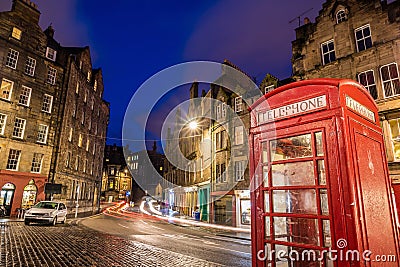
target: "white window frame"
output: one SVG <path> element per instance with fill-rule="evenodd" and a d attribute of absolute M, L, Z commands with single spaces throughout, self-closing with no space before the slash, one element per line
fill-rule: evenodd
<path fill-rule="evenodd" d="M 371 96 L 372 96 L 371 89 L 369 88 L 375 87 L 375 90 L 378 98 L 377 90 L 375 74 L 374 70 L 370 69 L 371 70 L 366 70 L 362 72 L 360 72 L 357 76 L 358 82 L 364 86 L 367 89 Z M 373 80 L 374 78 L 374 83 L 372 84 L 368 84 L 368 79 L 366 79 L 367 84 L 362 84 L 361 81 L 360 76 L 364 74 L 367 78 L 367 73 L 370 73 L 368 72 L 372 72 Z"/>
<path fill-rule="evenodd" d="M 37 141 L 39 143 L 46 144 L 47 142 L 48 132 L 49 128 L 48 125 L 43 124 L 39 124 L 38 128 L 38 132 Z"/>
<path fill-rule="evenodd" d="M 244 161 L 236 161 L 235 164 L 235 181 L 243 181 L 244 179 Z"/>
<path fill-rule="evenodd" d="M 275 89 L 275 85 L 267 85 L 269 86 L 265 86 L 264 89 L 264 94 L 266 94 L 274 89 Z"/>
<path fill-rule="evenodd" d="M 69 150 L 66 155 L 65 167 L 68 168 L 70 167 L 71 157 L 72 159 L 72 154 Z"/>
<path fill-rule="evenodd" d="M 235 108 L 235 112 L 241 112 L 243 109 L 243 103 L 242 96 L 237 96 L 239 97 L 235 97 L 235 103 L 234 101 Z"/>
<path fill-rule="evenodd" d="M 19 104 L 24 106 L 29 107 L 31 98 L 32 90 L 32 88 L 26 86 L 22 86 L 22 89 L 19 100 Z"/>
<path fill-rule="evenodd" d="M 347 14 L 345 10 L 343 9 L 341 9 L 337 11 L 336 14 L 336 21 L 338 25 L 340 23 L 347 20 Z"/>
<path fill-rule="evenodd" d="M 331 39 L 325 42 L 321 43 L 320 48 L 321 52 L 322 60 L 323 65 L 325 65 L 333 62 L 336 61 L 336 55 L 334 39 Z M 328 54 L 329 56 L 329 62 L 325 62 L 325 58 L 324 56 Z M 330 59 L 330 54 L 333 52 L 335 59 L 333 60 Z M 329 44 L 332 43 L 333 45 L 333 50 L 329 50 Z M 328 50 L 326 53 L 325 51 L 324 53 L 323 48 L 326 45 L 328 49 Z"/>
<path fill-rule="evenodd" d="M 218 120 L 221 116 L 221 105 L 217 105 L 216 108 L 216 117 Z"/>
<path fill-rule="evenodd" d="M 52 85 L 55 85 L 57 76 L 57 70 L 54 68 L 50 66 L 48 66 L 48 69 L 47 78 L 46 82 Z"/>
<path fill-rule="evenodd" d="M 44 94 L 42 106 L 42 111 L 47 113 L 51 113 L 52 111 L 53 96 L 48 94 Z"/>
<path fill-rule="evenodd" d="M 31 167 L 31 173 L 41 173 L 43 160 L 44 156 L 44 154 L 40 153 L 34 153 L 33 155 Z M 37 158 L 36 156 L 39 156 L 40 158 L 40 162 L 34 160 L 37 160 Z"/>
<path fill-rule="evenodd" d="M 11 149 L 10 148 L 9 153 L 6 168 L 7 170 L 14 171 L 18 171 L 19 167 L 20 160 L 21 156 L 21 150 Z M 15 166 L 15 168 L 10 168 L 10 165 Z M 11 161 L 17 161 L 15 162 L 9 162 Z M 13 158 L 10 157 L 14 156 L 13 157 Z M 14 152 L 16 153 L 13 153 Z"/>
<path fill-rule="evenodd" d="M 221 118 L 225 118 L 226 116 L 226 105 L 227 104 L 223 103 L 221 105 Z"/>
<path fill-rule="evenodd" d="M 46 49 L 46 58 L 47 58 L 53 61 L 57 61 L 56 60 L 57 51 L 55 49 L 48 47 Z"/>
<path fill-rule="evenodd" d="M 369 38 L 371 40 L 371 48 L 372 46 L 372 34 L 370 24 L 366 24 L 354 30 L 355 42 L 356 42 L 357 52 L 360 52 L 369 49 L 370 47 L 367 47 L 366 44 L 365 40 Z M 368 36 L 364 36 L 364 32 L 362 31 L 366 28 L 369 28 L 370 35 Z M 364 45 L 365 48 L 362 50 L 360 50 L 358 43 L 359 41 L 363 41 Z M 362 37 L 361 39 L 357 39 L 357 32 L 360 31 L 362 32 Z"/>
<path fill-rule="evenodd" d="M 235 139 L 235 145 L 242 145 L 244 142 L 244 127 L 242 126 L 236 126 L 234 129 L 235 133 L 234 131 Z"/>
<path fill-rule="evenodd" d="M 381 83 L 385 99 L 386 98 L 387 98 L 395 96 L 400 95 L 400 93 L 398 94 L 394 94 L 394 89 L 393 81 L 398 80 L 400 82 L 398 66 L 396 62 L 392 62 L 392 63 L 387 64 L 380 67 L 380 71 Z M 387 81 L 383 79 L 382 70 L 384 67 L 388 67 L 388 70 L 390 65 L 392 65 L 395 64 L 397 73 L 397 78 L 391 78 L 390 71 L 389 74 L 389 80 L 387 80 Z M 387 96 L 386 94 L 385 85 L 384 87 L 385 82 L 390 82 L 390 84 L 392 95 Z"/>
<path fill-rule="evenodd" d="M 12 69 L 16 69 L 18 62 L 19 52 L 11 48 L 9 48 L 9 49 L 6 60 L 6 66 Z"/>
<path fill-rule="evenodd" d="M 25 74 L 29 75 L 30 76 L 34 76 L 35 72 L 36 64 L 36 59 L 35 59 L 31 57 L 27 57 L 26 63 L 25 66 Z"/>
<path fill-rule="evenodd" d="M 13 131 L 12 136 L 12 137 L 22 139 L 24 138 L 25 127 L 26 125 L 26 120 L 21 118 L 16 117 L 14 123 Z M 17 130 L 18 128 L 18 133 L 20 133 L 19 135 L 15 135 L 16 128 Z M 21 129 L 20 125 L 16 125 L 18 122 L 18 124 L 22 123 L 22 127 Z"/>
<path fill-rule="evenodd" d="M 14 39 L 21 40 L 22 32 L 23 31 L 16 27 L 13 27 L 11 35 Z"/>
<path fill-rule="evenodd" d="M 4 98 L 3 95 L 4 91 L 3 87 L 2 87 L 1 87 L 0 98 L 3 99 L 10 101 L 11 99 L 12 94 L 14 85 L 14 82 L 7 79 L 3 78 L 1 84 L 1 86 L 2 86 L 4 81 L 4 83 L 8 83 L 10 84 L 10 88 L 8 92 L 7 90 L 8 96 L 8 98 Z"/>
<path fill-rule="evenodd" d="M 7 115 L 5 114 L 0 113 L 0 135 L 4 135 L 6 123 L 7 123 Z"/>

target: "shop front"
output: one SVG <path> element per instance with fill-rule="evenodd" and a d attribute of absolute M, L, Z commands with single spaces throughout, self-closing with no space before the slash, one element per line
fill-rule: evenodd
<path fill-rule="evenodd" d="M 317 79 L 294 83 L 277 89 L 267 94 L 251 107 L 250 152 L 250 171 L 252 179 L 251 203 L 252 215 L 252 252 L 253 266 L 380 266 L 378 262 L 367 261 L 363 258 L 336 257 L 327 251 L 341 252 L 343 256 L 349 253 L 370 251 L 374 255 L 394 255 L 398 259 L 399 243 L 393 202 L 382 131 L 380 127 L 377 105 L 362 85 L 349 80 L 325 79 Z M 398 266 L 398 262 L 387 262 L 384 266 Z M 316 256 L 304 258 L 304 254 Z"/>
<path fill-rule="evenodd" d="M 251 222 L 251 205 L 250 194 L 250 190 L 235 190 L 236 208 L 236 218 L 237 226 L 240 227 L 246 228 L 250 228 Z"/>
<path fill-rule="evenodd" d="M 0 170 L 0 206 L 4 207 L 6 212 L 6 216 L 13 216 L 17 215 L 20 209 L 27 209 L 33 206 L 37 202 L 45 199 L 44 186 L 47 180 L 47 177 L 26 173 L 13 172 L 4 170 Z"/>

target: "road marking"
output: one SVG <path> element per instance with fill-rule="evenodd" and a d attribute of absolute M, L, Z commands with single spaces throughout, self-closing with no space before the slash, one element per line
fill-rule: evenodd
<path fill-rule="evenodd" d="M 118 225 L 125 228 L 130 228 L 128 227 L 118 223 Z"/>

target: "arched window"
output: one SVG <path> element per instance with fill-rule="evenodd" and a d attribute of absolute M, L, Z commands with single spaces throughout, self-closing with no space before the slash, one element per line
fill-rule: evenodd
<path fill-rule="evenodd" d="M 29 181 L 29 183 L 24 188 L 21 206 L 21 208 L 26 209 L 31 207 L 35 204 L 37 195 L 37 188 L 33 179 Z"/>
<path fill-rule="evenodd" d="M 345 11 L 345 10 L 342 9 L 340 10 L 336 13 L 336 17 L 337 23 L 338 24 L 342 22 L 347 20 L 347 15 Z"/>

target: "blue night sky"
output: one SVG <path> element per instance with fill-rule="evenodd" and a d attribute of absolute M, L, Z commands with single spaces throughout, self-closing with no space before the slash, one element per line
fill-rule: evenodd
<path fill-rule="evenodd" d="M 147 79 L 164 68 L 184 62 L 195 60 L 207 60 L 219 62 L 228 59 L 250 75 L 261 81 L 266 72 L 281 78 L 289 77 L 291 73 L 290 59 L 291 55 L 291 42 L 295 37 L 294 29 L 299 25 L 297 19 L 289 25 L 289 21 L 310 8 L 314 9 L 301 17 L 308 16 L 313 22 L 322 6 L 323 0 L 310 0 L 306 1 L 290 0 L 273 1 L 269 0 L 259 0 L 243 1 L 237 0 L 215 1 L 206 0 L 200 1 L 139 1 L 117 0 L 110 1 L 98 0 L 33 0 L 39 7 L 42 14 L 40 24 L 44 30 L 51 22 L 55 30 L 55 38 L 64 46 L 90 46 L 94 67 L 102 67 L 105 85 L 104 99 L 112 105 L 107 144 L 120 143 L 122 122 L 129 101 L 136 89 Z M 187 99 L 190 92 L 179 90 L 175 94 L 171 94 L 161 102 L 170 108 L 181 99 Z M 10 10 L 11 0 L 0 0 L 0 11 Z"/>

